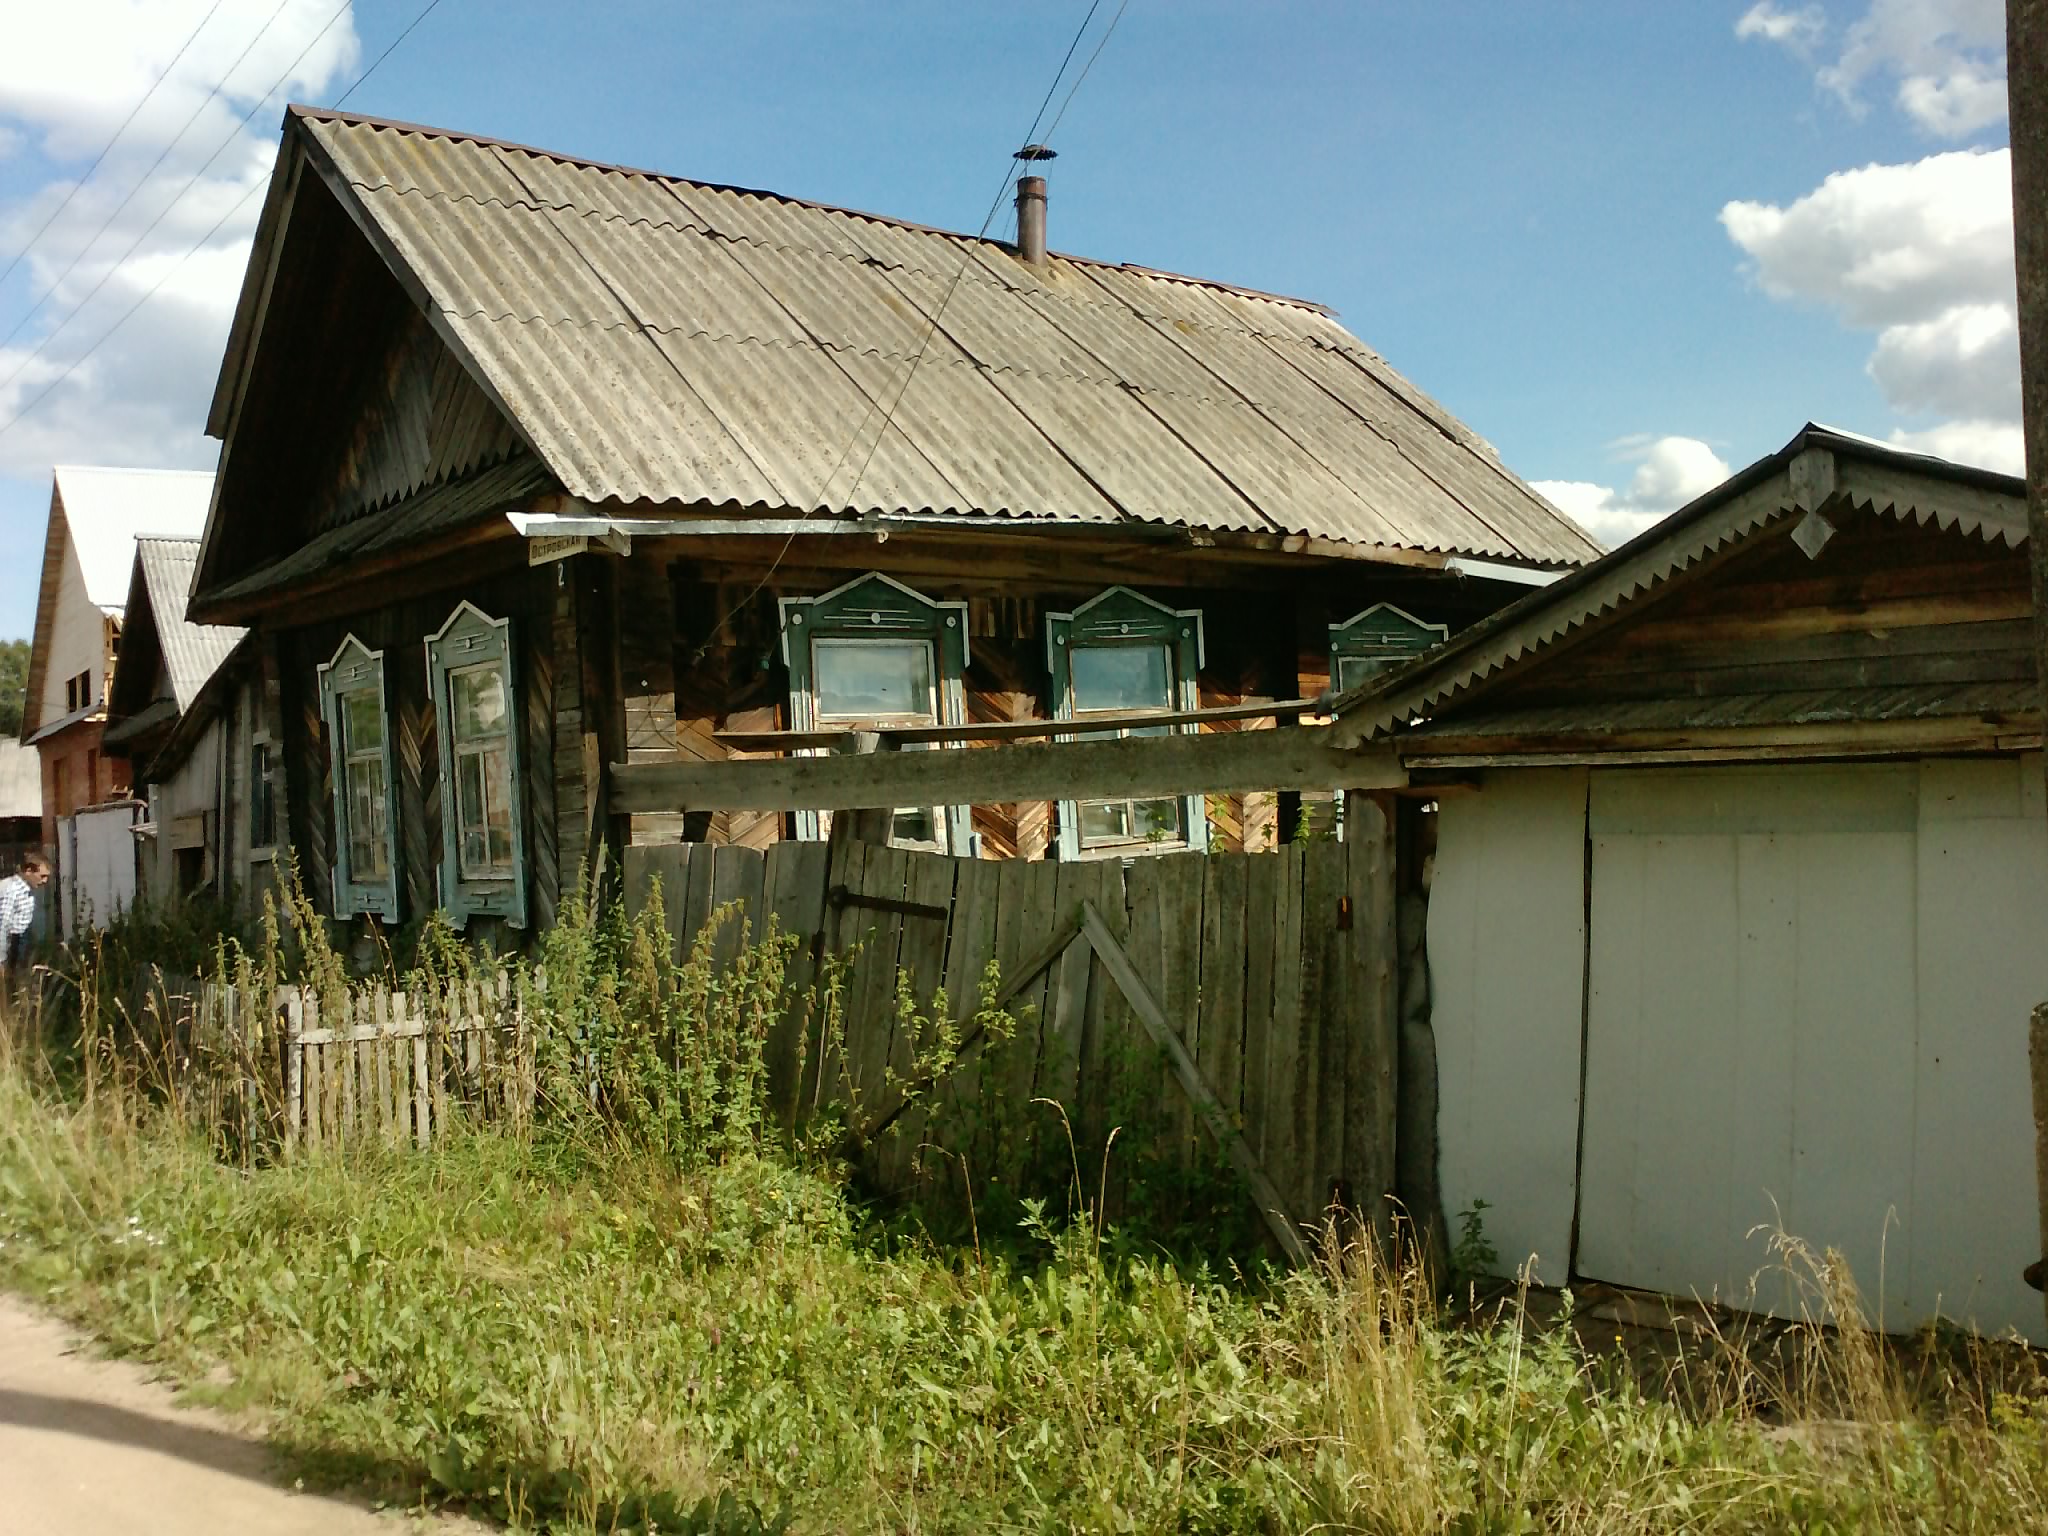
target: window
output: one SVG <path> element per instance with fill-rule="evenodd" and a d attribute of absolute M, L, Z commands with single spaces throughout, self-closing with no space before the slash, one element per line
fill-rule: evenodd
<path fill-rule="evenodd" d="M 1202 651 L 1202 624 L 1199 610 L 1173 610 L 1122 587 L 1116 586 L 1069 614 L 1049 615 L 1048 662 L 1052 678 L 1054 718 L 1062 720 L 1168 714 L 1196 707 Z M 1060 856 L 1068 859 L 1208 846 L 1207 821 L 1199 795 L 1147 800 L 1107 799 L 1060 803 Z M 1117 728 L 1117 736 L 1163 736 L 1193 727 L 1132 725 Z"/>
<path fill-rule="evenodd" d="M 66 680 L 66 713 L 74 713 L 90 707 L 94 703 L 91 671 L 87 670 Z"/>
<path fill-rule="evenodd" d="M 518 927 L 526 924 L 522 807 L 509 620 L 492 619 L 465 601 L 427 644 L 428 671 L 436 718 L 441 780 L 443 851 L 440 884 L 442 904 L 458 928 L 474 915 L 497 916 Z"/>
<path fill-rule="evenodd" d="M 1425 623 L 1390 603 L 1380 602 L 1368 608 L 1346 622 L 1329 626 L 1331 681 L 1334 692 L 1346 692 L 1424 652 L 1448 637 L 1448 625 Z"/>
<path fill-rule="evenodd" d="M 251 741 L 249 773 L 250 845 L 252 853 L 272 849 L 277 841 L 277 802 L 274 778 L 275 764 L 272 746 L 268 739 L 258 738 Z"/>
<path fill-rule="evenodd" d="M 395 923 L 399 915 L 391 763 L 383 652 L 369 650 L 352 635 L 346 637 L 332 660 L 319 669 L 320 693 L 332 764 L 335 843 L 333 878 L 335 916 L 344 918 L 361 912 Z"/>
<path fill-rule="evenodd" d="M 864 729 L 961 723 L 964 719 L 963 678 L 967 661 L 964 602 L 937 602 L 885 576 L 873 573 L 818 597 L 781 600 L 783 656 L 791 677 L 792 723 L 797 730 Z M 897 808 L 893 816 L 891 840 L 894 845 L 965 854 L 972 848 L 971 815 L 965 806 Z M 798 812 L 798 836 L 816 839 L 828 829 L 828 818 L 819 812 Z"/>

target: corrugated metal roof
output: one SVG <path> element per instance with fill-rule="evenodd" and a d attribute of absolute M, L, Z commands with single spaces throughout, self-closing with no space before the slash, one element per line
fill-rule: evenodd
<path fill-rule="evenodd" d="M 179 712 L 187 710 L 209 677 L 226 660 L 248 631 L 230 625 L 205 625 L 189 622 L 184 615 L 201 544 L 197 538 L 141 537 L 136 542 L 135 579 L 142 584 L 154 621 L 162 658 Z"/>
<path fill-rule="evenodd" d="M 294 108 L 318 165 L 425 294 L 445 327 L 564 488 L 590 501 L 862 513 L 933 512 L 1111 524 L 1131 520 L 1269 533 L 1550 565 L 1576 564 L 1599 553 L 1589 537 L 1501 466 L 1487 447 L 1312 304 L 1057 255 L 1035 270 L 1000 245 L 768 194 L 610 168 L 487 140 Z"/>
<path fill-rule="evenodd" d="M 196 537 L 203 531 L 214 479 L 212 472 L 68 466 L 56 466 L 53 471 L 57 497 L 93 603 L 118 618 L 127 599 L 137 537 L 146 534 Z"/>
<path fill-rule="evenodd" d="M 1338 741 L 1349 744 L 1384 736 L 1415 720 L 1440 714 L 1451 702 L 1494 675 L 1528 663 L 1560 638 L 1658 588 L 1682 572 L 1760 531 L 1821 505 L 1829 516 L 1872 515 L 1931 525 L 2016 548 L 2027 538 L 2025 482 L 2016 477 L 1957 464 L 1808 423 L 1784 448 L 1746 468 L 1620 548 L 1489 616 L 1412 662 L 1377 677 L 1333 701 Z"/>

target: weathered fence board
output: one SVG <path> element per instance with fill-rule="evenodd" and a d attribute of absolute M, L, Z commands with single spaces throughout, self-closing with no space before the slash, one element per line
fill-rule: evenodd
<path fill-rule="evenodd" d="M 738 901 L 759 938 L 770 914 L 795 941 L 786 973 L 792 1006 L 770 1039 L 769 1093 L 782 1124 L 836 1102 L 866 1135 L 870 1173 L 888 1187 L 1008 1177 L 1067 1148 L 1056 1115 L 1031 1100 L 1051 1099 L 1067 1112 L 1079 1146 L 1099 1149 L 1120 1124 L 1126 1128 L 1109 1168 L 1083 1167 L 1084 1179 L 1101 1178 L 1113 1212 L 1125 1194 L 1117 1161 L 1141 1154 L 1129 1139 L 1152 1127 L 1151 1153 L 1188 1168 L 1219 1122 L 1238 1140 L 1222 1150 L 1257 1166 L 1294 1223 L 1318 1229 L 1335 1196 L 1380 1224 L 1393 1182 L 1395 992 L 1393 843 L 1386 816 L 1362 795 L 1347 814 L 1347 842 L 1294 843 L 1261 855 L 1176 854 L 1073 863 L 960 859 L 857 842 L 778 842 L 765 851 L 687 843 L 626 850 L 626 892 L 637 908 L 659 883 L 676 953 L 685 957 L 718 907 Z M 1089 903 L 1214 1102 L 1200 1107 L 1092 941 L 1074 936 Z M 907 984 L 915 1015 L 928 1018 L 940 988 L 961 1041 L 955 1066 L 943 1081 L 911 1087 L 929 1043 L 898 1010 L 898 977 Z M 1000 1050 L 970 1029 L 989 962 L 997 962 L 1017 1038 Z M 826 1039 L 821 1005 L 804 1000 L 830 960 L 842 967 L 844 1038 Z M 716 938 L 711 961 L 729 965 L 740 945 L 737 924 Z"/>

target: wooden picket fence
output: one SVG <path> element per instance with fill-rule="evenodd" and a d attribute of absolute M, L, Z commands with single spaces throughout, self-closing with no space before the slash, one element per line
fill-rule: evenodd
<path fill-rule="evenodd" d="M 934 1142 L 972 1162 L 977 1177 L 1000 1176 L 1012 1146 L 950 1144 L 977 1117 L 953 1110 L 998 1101 L 1014 1118 L 1041 1099 L 1058 1104 L 1081 1145 L 1098 1147 L 1133 1108 L 1132 1063 L 1148 1064 L 1150 1102 L 1135 1106 L 1184 1161 L 1206 1140 L 1229 1154 L 1288 1252 L 1299 1246 L 1282 1228 L 1316 1228 L 1334 1203 L 1383 1223 L 1394 1182 L 1396 1016 L 1393 847 L 1387 818 L 1367 802 L 1341 842 L 1310 842 L 1259 854 L 1186 854 L 1068 863 L 962 859 L 854 842 L 774 844 L 765 851 L 692 843 L 627 849 L 624 865 L 629 906 L 639 911 L 656 883 L 679 958 L 717 910 L 736 903 L 757 937 L 770 920 L 799 938 L 791 979 L 801 991 L 831 956 L 844 963 L 845 1028 L 839 1051 L 802 1033 L 819 1027 L 816 1009 L 795 1010 L 771 1046 L 770 1095 L 789 1119 L 837 1099 L 870 1136 L 870 1171 L 886 1186 L 904 1188 L 932 1175 Z M 924 1012 L 942 987 L 954 1025 L 967 1029 L 989 964 L 1001 974 L 1001 1002 L 1022 1020 L 1022 1035 L 996 1060 L 964 1037 L 957 1068 L 907 1107 L 894 1085 L 911 1076 L 922 1042 L 902 1026 L 897 1003 L 900 978 Z M 736 923 L 717 935 L 727 955 L 739 944 Z M 951 1127 L 927 1138 L 927 1120 Z"/>

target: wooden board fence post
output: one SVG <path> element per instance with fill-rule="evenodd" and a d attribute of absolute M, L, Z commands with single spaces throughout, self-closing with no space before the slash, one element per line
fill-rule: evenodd
<path fill-rule="evenodd" d="M 1083 903 L 1084 931 L 1100 959 L 1154 1039 L 1166 1053 L 1185 1094 L 1249 1186 L 1266 1223 L 1289 1260 L 1304 1267 L 1311 1261 L 1308 1250 L 1287 1212 L 1285 1203 L 1220 1101 L 1205 1082 L 1193 1060 L 1123 948 L 1118 944 L 1092 900 Z"/>
<path fill-rule="evenodd" d="M 297 989 L 280 988 L 278 994 L 283 1003 L 286 1026 L 286 1057 L 287 1091 L 285 1143 L 288 1154 L 295 1154 L 299 1147 L 303 1100 L 303 1051 L 304 1017 L 302 999 Z"/>

